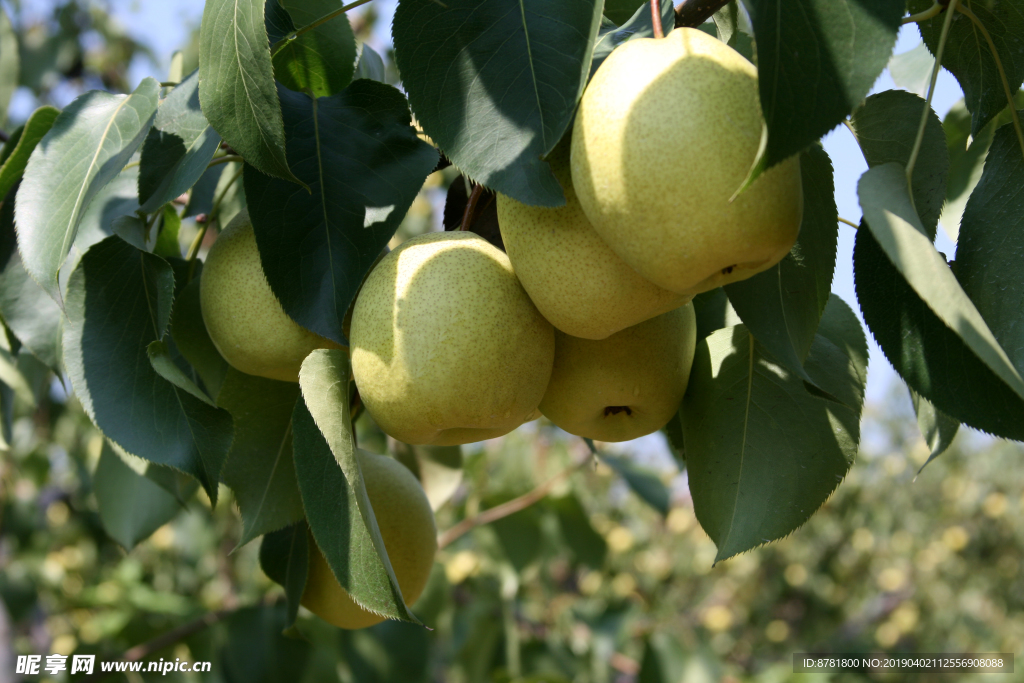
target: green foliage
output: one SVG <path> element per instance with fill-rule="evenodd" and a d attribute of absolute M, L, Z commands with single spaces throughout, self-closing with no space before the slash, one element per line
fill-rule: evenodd
<path fill-rule="evenodd" d="M 344 89 L 352 79 L 356 63 L 356 41 L 350 23 L 342 18 L 329 21 L 293 40 L 288 40 L 273 54 L 274 74 L 277 81 L 293 91 L 304 92 L 318 98 L 333 95 Z M 304 27 L 340 8 L 339 0 L 318 0 L 314 2 L 299 2 L 295 0 L 269 0 L 265 10 L 268 36 L 272 46 L 285 39 L 298 28 Z"/>

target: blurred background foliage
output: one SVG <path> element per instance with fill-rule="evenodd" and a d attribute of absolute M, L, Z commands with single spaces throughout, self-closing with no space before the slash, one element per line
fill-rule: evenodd
<path fill-rule="evenodd" d="M 303 610 L 296 629 L 285 637 L 283 591 L 259 570 L 259 540 L 238 549 L 241 525 L 228 488 L 214 510 L 203 492 L 168 473 L 111 452 L 62 383 L 26 351 L 0 343 L 1 402 L 8 422 L 0 466 L 0 683 L 14 680 L 14 657 L 20 654 L 97 654 L 101 660 L 120 659 L 129 648 L 149 642 L 144 659 L 213 660 L 211 674 L 113 675 L 108 680 L 403 683 L 505 681 L 596 683 L 683 683 L 792 680 L 793 651 L 1020 652 L 1024 646 L 1024 477 L 1021 447 L 962 429 L 951 450 L 916 475 L 928 455 L 903 390 L 867 406 L 861 455 L 839 490 L 803 528 L 781 541 L 713 566 L 715 547 L 694 519 L 685 474 L 661 434 L 608 449 L 657 474 L 674 493 L 667 518 L 649 508 L 609 467 L 588 462 L 552 487 L 543 500 L 497 522 L 475 528 L 440 550 L 430 585 L 413 610 L 431 629 L 391 621 L 359 632 L 338 631 Z M 130 65 L 153 58 L 151 50 L 126 33 L 103 2 L 57 2 L 48 15 L 22 0 L 3 3 L 17 37 L 20 81 L 7 132 L 40 103 L 63 105 L 88 88 L 126 91 Z M 391 445 L 364 414 L 357 426 L 362 447 L 395 454 L 416 470 L 428 487 L 442 533 L 478 513 L 522 495 L 586 458 L 586 445 L 542 421 L 524 426 L 504 439 L 468 446 L 459 453 L 423 453 Z M 431 175 L 393 242 L 441 227 L 447 188 L 460 177 L 452 167 Z M 91 474 L 100 466 L 118 468 L 125 486 L 115 491 L 93 490 Z M 352 19 L 361 40 L 372 34 L 377 16 L 372 7 Z M 196 66 L 195 35 L 183 52 L 184 74 Z M 867 673 L 798 678 L 802 680 L 867 680 Z M 179 235 L 183 247 L 195 236 L 195 222 L 186 218 Z M 0 43 L 0 58 L 9 55 L 10 40 Z"/>

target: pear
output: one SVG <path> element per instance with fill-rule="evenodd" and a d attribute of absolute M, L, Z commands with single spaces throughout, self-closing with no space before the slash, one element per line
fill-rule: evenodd
<path fill-rule="evenodd" d="M 498 437 L 537 416 L 536 410 L 550 378 L 554 354 L 554 329 L 536 308 L 514 274 L 507 255 L 470 231 L 424 234 L 407 241 L 384 257 L 367 278 L 353 308 L 350 339 L 353 376 L 366 409 L 384 432 L 405 444 L 454 445 Z"/>
<path fill-rule="evenodd" d="M 367 493 L 388 557 L 406 604 L 411 605 L 419 598 L 429 578 L 437 548 L 437 533 L 433 513 L 425 493 L 417 480 L 406 467 L 393 458 L 356 450 Z M 309 539 L 309 568 L 301 604 L 326 621 L 341 628 L 352 629 L 364 628 L 380 622 L 385 618 L 359 606 L 337 580 L 311 535 Z"/>
<path fill-rule="evenodd" d="M 638 438 L 664 427 L 678 410 L 687 386 L 696 346 L 696 320 L 693 304 L 691 303 L 599 340 L 582 339 L 556 332 L 555 362 L 550 383 L 540 406 L 541 412 L 557 426 L 572 434 L 601 441 L 616 442 Z"/>
<path fill-rule="evenodd" d="M 541 313 L 559 330 L 572 336 L 590 339 L 602 339 L 614 333 L 689 302 L 692 297 L 665 290 L 646 280 L 619 258 L 601 239 L 582 210 L 571 183 L 568 145 L 559 145 L 548 160 L 566 195 L 566 206 L 551 208 L 526 205 L 499 193 L 497 197 L 498 220 L 504 246 L 517 276 Z"/>
<path fill-rule="evenodd" d="M 247 209 L 237 214 L 217 238 L 206 259 L 200 280 L 200 296 L 202 315 L 208 333 L 218 351 L 231 366 L 242 372 L 278 380 L 296 382 L 302 361 L 313 349 L 324 348 L 339 349 L 343 347 L 301 326 L 286 314 L 267 281 L 262 267 L 255 237 Z"/>
<path fill-rule="evenodd" d="M 702 31 L 681 27 L 661 39 L 635 39 L 616 49 L 599 67 L 581 99 L 572 134 L 571 175 L 581 207 L 607 245 L 641 275 L 660 287 L 679 293 L 695 294 L 746 278 L 774 265 L 791 250 L 800 228 L 803 204 L 799 158 L 795 155 L 766 171 L 732 201 L 755 162 L 764 128 L 755 67 L 733 49 Z"/>

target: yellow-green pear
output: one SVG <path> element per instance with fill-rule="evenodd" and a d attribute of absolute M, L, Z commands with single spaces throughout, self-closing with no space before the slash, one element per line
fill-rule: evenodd
<path fill-rule="evenodd" d="M 253 229 L 247 210 L 242 210 L 221 233 L 210 250 L 201 275 L 200 294 L 202 317 L 210 337 L 219 352 L 230 365 L 244 373 L 285 381 L 297 382 L 299 369 L 304 358 L 315 348 L 344 348 L 302 327 L 286 314 L 270 287 L 263 271 Z"/>
<path fill-rule="evenodd" d="M 383 258 L 366 279 L 353 310 L 350 336 L 353 376 L 365 407 L 383 431 L 399 441 L 411 444 L 457 445 L 501 436 L 534 417 L 550 377 L 554 354 L 554 328 L 538 311 L 516 277 L 506 254 L 471 232 L 427 233 L 405 242 Z"/>
<path fill-rule="evenodd" d="M 356 450 L 365 486 L 384 545 L 406 604 L 411 605 L 419 598 L 429 578 L 437 548 L 437 534 L 433 513 L 426 496 L 418 481 L 406 467 L 393 458 Z M 301 603 L 312 612 L 333 625 L 348 629 L 364 628 L 383 621 L 383 617 L 359 606 L 337 580 L 311 535 L 309 539 L 309 565 L 306 584 Z"/>
<path fill-rule="evenodd" d="M 556 332 L 556 356 L 550 384 L 540 406 L 541 413 L 563 430 L 582 437 L 609 442 L 625 441 L 649 434 L 665 426 L 677 411 L 687 386 L 696 346 L 696 318 L 691 303 L 621 331 L 603 340 L 582 339 Z"/>
<path fill-rule="evenodd" d="M 618 257 L 599 236 L 583 212 L 572 186 L 568 161 L 568 145 L 560 145 L 548 160 L 566 195 L 566 206 L 551 208 L 526 205 L 499 193 L 497 197 L 498 220 L 504 246 L 518 278 L 541 313 L 559 330 L 572 336 L 590 339 L 602 339 L 620 330 L 687 303 L 693 296 L 675 293 L 657 286 L 645 279 Z"/>
<path fill-rule="evenodd" d="M 747 278 L 774 265 L 790 251 L 798 235 L 803 206 L 799 157 L 793 156 L 768 170 L 730 202 L 747 177 L 757 155 L 764 127 L 755 67 L 733 49 L 702 31 L 681 27 L 661 39 L 635 39 L 616 49 L 600 66 L 583 95 L 574 124 L 571 152 L 572 181 L 584 212 L 609 247 L 647 280 L 670 291 L 694 294 Z"/>

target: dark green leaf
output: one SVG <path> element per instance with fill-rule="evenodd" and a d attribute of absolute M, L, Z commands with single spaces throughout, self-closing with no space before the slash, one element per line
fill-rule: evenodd
<path fill-rule="evenodd" d="M 949 448 L 960 426 L 960 422 L 937 409 L 934 405 L 911 389 L 909 389 L 919 428 L 924 439 L 929 448 L 929 457 L 921 468 L 921 470 Z"/>
<path fill-rule="evenodd" d="M 293 171 L 312 189 L 312 195 L 293 184 L 267 177 L 247 165 L 244 178 L 250 212 L 266 278 L 288 314 L 302 326 L 337 342 L 346 343 L 341 324 L 363 278 L 390 239 L 437 160 L 437 152 L 416 137 L 405 99 L 395 88 L 375 81 L 359 80 L 337 95 L 316 100 L 282 89 L 281 94 Z"/>
<path fill-rule="evenodd" d="M 178 499 L 152 480 L 133 469 L 105 441 L 93 479 L 93 489 L 96 496 L 100 517 L 107 534 L 129 551 L 137 544 L 173 518 L 183 508 Z"/>
<path fill-rule="evenodd" d="M 207 169 L 193 187 L 190 194 L 189 200 L 182 217 L 196 216 L 200 214 L 209 214 L 212 209 L 216 189 L 227 164 L 218 164 Z"/>
<path fill-rule="evenodd" d="M 684 664 L 687 659 L 687 654 L 673 636 L 663 632 L 654 632 L 644 641 L 644 650 L 636 683 L 673 683 L 684 680 Z"/>
<path fill-rule="evenodd" d="M 965 209 L 956 250 L 956 272 L 957 278 L 1017 370 L 1024 375 L 1024 271 L 1024 151 L 1012 125 L 1005 125 L 996 132 L 986 159 L 982 176 Z"/>
<path fill-rule="evenodd" d="M 835 127 L 861 102 L 886 66 L 895 43 L 904 9 L 903 3 L 890 0 L 743 0 L 751 17 L 756 45 L 761 103 L 768 129 L 765 169 L 796 153 Z"/>
<path fill-rule="evenodd" d="M 208 0 L 204 7 L 200 36 L 199 95 L 203 113 L 216 132 L 250 164 L 265 174 L 297 182 L 288 166 L 285 151 L 285 135 L 264 20 L 264 0 Z"/>
<path fill-rule="evenodd" d="M 392 29 L 397 61 L 413 110 L 424 130 L 454 164 L 475 180 L 528 205 L 561 206 L 565 200 L 560 186 L 542 157 L 553 149 L 567 129 L 584 88 L 601 19 L 602 3 L 585 0 L 566 0 L 555 6 L 506 0 L 450 0 L 443 2 L 399 2 Z"/>
<path fill-rule="evenodd" d="M 853 313 L 838 297 L 831 297 L 805 365 L 815 382 L 843 403 L 828 401 L 806 392 L 802 381 L 773 358 L 742 325 L 717 331 L 698 345 L 688 390 L 681 409 L 691 493 L 697 518 L 718 547 L 716 562 L 787 535 L 802 524 L 831 494 L 851 466 L 858 447 L 860 407 L 865 379 L 866 343 Z"/>
<path fill-rule="evenodd" d="M 16 248 L 16 237 L 14 227 L 14 192 L 11 191 L 0 207 L 0 243 L 3 247 L 0 257 L 0 315 L 6 325 L 23 345 L 45 364 L 58 370 L 61 360 L 61 347 L 60 342 L 62 315 L 60 308 L 28 274 L 23 267 L 19 253 Z"/>
<path fill-rule="evenodd" d="M 151 366 L 158 375 L 173 385 L 179 390 L 188 394 L 212 407 L 216 406 L 211 397 L 206 394 L 176 363 L 166 343 L 162 339 L 150 343 L 147 347 L 147 351 Z"/>
<path fill-rule="evenodd" d="M 386 82 L 386 69 L 382 58 L 376 51 L 364 43 L 359 45 L 359 56 L 354 73 L 353 72 L 352 80 L 363 78 L 375 80 L 381 82 Z"/>
<path fill-rule="evenodd" d="M 960 285 L 942 256 L 932 245 L 910 203 L 903 166 L 890 162 L 871 169 L 862 176 L 858 184 L 858 193 L 865 220 L 874 238 L 896 268 L 931 311 L 960 337 L 970 350 L 1019 397 L 1024 397 L 1024 381 L 980 314 Z M 912 388 L 955 417 L 960 417 L 959 413 L 948 408 L 927 390 L 911 383 Z"/>
<path fill-rule="evenodd" d="M 906 165 L 909 160 L 926 101 L 920 97 L 904 91 L 889 90 L 871 96 L 853 113 L 851 124 L 870 168 L 894 161 Z M 942 125 L 933 111 L 929 110 L 924 136 L 913 174 L 913 188 L 914 204 L 928 235 L 934 240 L 938 220 L 946 193 L 946 183 L 949 167 L 948 153 Z"/>
<path fill-rule="evenodd" d="M 220 470 L 232 441 L 231 416 L 222 409 L 214 408 L 160 377 L 152 368 L 146 346 L 162 338 L 168 326 L 174 286 L 171 268 L 162 258 L 140 251 L 113 235 L 90 248 L 70 277 L 66 299 L 67 318 L 63 339 L 65 365 L 76 394 L 89 416 L 107 437 L 129 453 L 195 476 L 215 502 Z"/>
<path fill-rule="evenodd" d="M 226 621 L 228 638 L 218 658 L 220 662 L 224 683 L 275 683 L 301 680 L 312 648 L 310 643 L 302 639 L 285 637 L 282 633 L 291 622 L 288 606 L 281 602 L 274 604 L 242 608 L 232 614 Z"/>
<path fill-rule="evenodd" d="M 312 533 L 320 550 L 338 581 L 358 605 L 375 613 L 398 619 L 419 623 L 406 606 L 392 568 L 365 488 L 352 437 L 348 390 L 350 373 L 346 352 L 337 350 L 315 350 L 303 361 L 300 378 L 303 400 L 297 401 L 292 420 L 295 467 L 303 504 Z"/>
<path fill-rule="evenodd" d="M 209 336 L 202 318 L 200 300 L 200 279 L 197 271 L 191 281 L 185 285 L 176 298 L 171 321 L 171 334 L 178 350 L 195 370 L 202 385 L 210 396 L 218 396 L 229 366 L 220 355 Z"/>
<path fill-rule="evenodd" d="M 21 177 L 32 153 L 38 143 L 50 129 L 59 114 L 59 109 L 46 105 L 34 111 L 21 129 L 21 134 L 15 139 L 14 135 L 4 148 L 4 159 L 0 168 L 0 196 L 5 196 L 8 192 Z"/>
<path fill-rule="evenodd" d="M 392 621 L 386 621 L 369 628 L 342 632 L 342 650 L 346 662 L 353 674 L 352 680 L 361 683 L 430 683 L 438 679 L 432 675 L 436 640 L 429 630 L 414 624 Z M 525 679 L 521 683 L 536 683 Z"/>
<path fill-rule="evenodd" d="M 997 114 L 1008 104 L 996 63 L 984 35 L 966 15 L 957 12 L 952 21 L 942 57 L 942 65 L 956 77 L 964 93 L 967 108 L 972 114 L 971 132 L 976 135 Z M 978 2 L 963 2 L 983 24 L 994 43 L 1011 92 L 1015 94 L 1024 80 L 1024 52 L 1021 47 L 1021 37 L 1024 33 L 1024 0 L 987 0 Z M 926 45 L 933 56 L 937 49 L 946 13 L 917 24 Z M 913 13 L 920 12 L 932 6 L 932 0 L 907 0 L 907 10 Z"/>
<path fill-rule="evenodd" d="M 545 504 L 556 512 L 559 522 L 563 539 L 578 561 L 596 570 L 602 569 L 607 552 L 607 544 L 603 537 L 594 530 L 589 520 L 589 516 L 576 496 L 571 493 L 557 498 L 549 497 Z"/>
<path fill-rule="evenodd" d="M 154 253 L 160 256 L 178 258 L 182 257 L 181 248 L 179 242 L 179 235 L 181 220 L 173 204 L 165 204 L 161 210 L 161 224 L 160 231 L 153 248 Z"/>
<path fill-rule="evenodd" d="M 605 16 L 617 25 L 621 25 L 625 23 L 638 12 L 641 8 L 647 8 L 648 13 L 650 12 L 648 0 L 605 0 L 604 5 L 603 12 Z"/>
<path fill-rule="evenodd" d="M 234 491 L 243 520 L 243 532 L 238 545 L 243 545 L 258 536 L 281 528 L 303 518 L 302 502 L 296 481 L 293 462 L 291 418 L 300 389 L 294 382 L 282 382 L 244 374 L 234 369 L 229 369 L 218 398 L 218 405 L 228 410 L 234 419 L 235 438 L 222 474 L 223 481 Z"/>
<path fill-rule="evenodd" d="M 26 269 L 53 299 L 59 300 L 57 275 L 75 240 L 83 216 L 98 193 L 119 174 L 141 143 L 157 108 L 158 83 L 146 77 L 132 95 L 113 95 L 98 91 L 90 91 L 79 97 L 60 113 L 29 159 L 16 203 L 16 219 L 19 235 L 19 246 Z"/>
<path fill-rule="evenodd" d="M 138 193 L 143 210 L 150 213 L 187 191 L 202 176 L 220 143 L 220 137 L 209 124 L 200 107 L 199 94 L 199 73 L 195 71 L 173 89 L 160 106 L 142 149 Z"/>
<path fill-rule="evenodd" d="M 908 385 L 944 413 L 970 426 L 1008 438 L 1024 441 L 1024 422 L 1019 418 L 1024 412 L 1024 400 L 984 362 L 960 336 L 943 322 L 901 274 L 868 229 L 862 227 L 857 234 L 854 251 L 854 271 L 857 296 L 866 323 L 891 364 Z"/>
<path fill-rule="evenodd" d="M 811 348 L 821 315 L 828 301 L 836 257 L 838 225 L 834 193 L 832 163 L 822 147 L 814 145 L 801 154 L 801 171 L 803 184 L 804 212 L 798 240 L 789 254 L 777 265 L 748 279 L 724 286 L 730 302 L 746 326 L 762 345 L 791 371 L 810 381 L 803 367 L 803 362 Z"/>
<path fill-rule="evenodd" d="M 274 75 L 281 84 L 294 91 L 310 93 L 315 97 L 331 96 L 344 89 L 352 79 L 356 60 L 356 42 L 348 17 L 342 14 L 285 44 L 273 57 Z M 301 28 L 342 7 L 340 0 L 268 0 L 266 7 L 266 23 L 269 40 L 272 45 L 294 32 L 296 28 Z"/>
<path fill-rule="evenodd" d="M 670 504 L 670 497 L 668 488 L 662 481 L 658 474 L 634 463 L 626 457 L 618 456 L 600 452 L 595 447 L 591 439 L 583 439 L 594 454 L 624 479 L 631 489 L 647 504 L 664 516 L 668 515 Z"/>
<path fill-rule="evenodd" d="M 494 521 L 491 526 L 497 536 L 506 557 L 518 573 L 522 572 L 524 568 L 539 557 L 541 549 L 541 512 L 538 506 L 530 506 Z M 489 499 L 486 503 L 486 507 L 491 508 L 508 501 L 511 497 Z"/>
<path fill-rule="evenodd" d="M 615 48 L 626 42 L 635 38 L 653 38 L 653 24 L 649 2 L 645 1 L 630 14 L 627 14 L 621 22 L 613 19 L 614 24 L 603 23 L 600 28 L 597 40 L 594 46 L 592 59 L 589 72 L 591 76 Z M 674 21 L 674 8 L 670 0 L 661 0 L 661 7 L 663 30 L 666 34 L 672 29 Z M 608 9 L 608 3 L 606 3 L 606 14 Z"/>
<path fill-rule="evenodd" d="M 259 558 L 261 568 L 267 576 L 285 588 L 287 604 L 287 617 L 285 623 L 285 628 L 291 627 L 295 621 L 306 581 L 308 569 L 308 526 L 304 521 L 300 521 L 285 528 L 266 534 L 261 542 Z"/>
<path fill-rule="evenodd" d="M 138 209 L 137 188 L 139 168 L 135 165 L 122 171 L 97 193 L 86 212 L 82 216 L 76 239 L 61 270 L 60 279 L 62 286 L 66 286 L 67 275 L 75 268 L 79 261 L 91 246 L 116 233 L 116 220 L 124 216 L 134 216 Z"/>
<path fill-rule="evenodd" d="M 731 326 L 740 322 L 739 317 L 729 301 L 723 288 L 719 288 L 698 294 L 692 301 L 695 311 L 697 323 L 697 332 L 696 337 L 698 342 L 716 330 Z"/>

